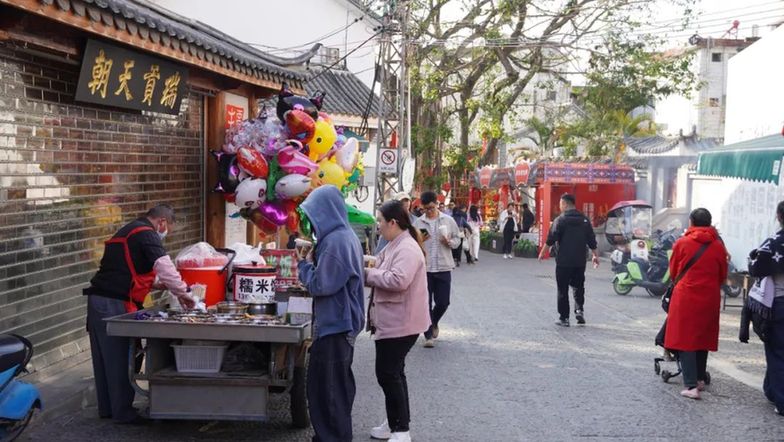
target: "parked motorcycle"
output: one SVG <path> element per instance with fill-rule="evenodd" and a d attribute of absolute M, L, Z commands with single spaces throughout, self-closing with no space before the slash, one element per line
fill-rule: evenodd
<path fill-rule="evenodd" d="M 26 371 L 26 367 L 33 355 L 33 346 L 30 341 L 20 336 L 12 334 L 2 334 L 0 338 L 0 441 L 11 441 L 17 438 L 27 426 L 32 418 L 36 409 L 40 410 L 43 406 L 38 389 L 34 385 L 14 378 Z"/>
<path fill-rule="evenodd" d="M 670 282 L 669 263 L 672 253 L 672 247 L 677 237 L 677 230 L 673 229 L 665 232 L 657 231 L 652 235 L 653 245 L 646 259 L 640 258 L 633 258 L 621 250 L 615 250 L 611 256 L 612 268 L 616 274 L 612 282 L 614 291 L 620 295 L 626 295 L 636 286 L 643 287 L 651 297 L 660 297 L 665 293 Z"/>

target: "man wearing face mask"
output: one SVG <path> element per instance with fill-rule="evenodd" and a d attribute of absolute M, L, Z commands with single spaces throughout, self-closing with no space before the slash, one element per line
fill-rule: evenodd
<path fill-rule="evenodd" d="M 138 310 L 152 288 L 166 288 L 187 308 L 194 307 L 194 301 L 187 286 L 183 281 L 170 257 L 166 253 L 162 242 L 175 220 L 174 212 L 171 206 L 162 204 L 152 208 L 142 217 L 124 226 L 106 243 L 99 270 L 83 293 L 88 296 L 87 306 L 87 327 L 90 339 L 99 414 L 100 418 L 110 418 L 119 423 L 134 423 L 140 421 L 133 406 L 134 391 L 128 378 L 129 354 L 129 339 L 107 335 L 104 318 Z"/>

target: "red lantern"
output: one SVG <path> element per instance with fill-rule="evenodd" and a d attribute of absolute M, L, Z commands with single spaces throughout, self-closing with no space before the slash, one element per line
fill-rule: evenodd
<path fill-rule="evenodd" d="M 438 194 L 437 196 L 437 200 L 439 203 L 443 203 L 445 200 L 445 196 L 442 194 Z"/>
<path fill-rule="evenodd" d="M 493 203 L 494 202 L 499 202 L 500 198 L 500 194 L 497 193 L 492 196 Z"/>
<path fill-rule="evenodd" d="M 451 184 L 448 182 L 447 182 L 442 185 L 442 190 L 447 193 L 450 192 L 451 188 Z"/>

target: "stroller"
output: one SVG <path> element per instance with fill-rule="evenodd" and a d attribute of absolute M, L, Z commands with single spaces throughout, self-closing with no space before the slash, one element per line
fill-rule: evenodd
<path fill-rule="evenodd" d="M 667 383 L 671 378 L 679 376 L 682 372 L 681 364 L 678 350 L 673 350 L 667 349 L 664 345 L 664 343 L 667 322 L 666 318 L 655 338 L 655 344 L 663 349 L 663 356 L 654 358 L 654 370 L 656 375 L 660 376 L 663 382 Z M 671 371 L 666 369 L 662 369 L 662 363 L 671 363 L 674 362 L 677 369 L 677 371 Z M 711 380 L 711 374 L 706 370 L 705 377 L 705 384 L 710 386 Z"/>

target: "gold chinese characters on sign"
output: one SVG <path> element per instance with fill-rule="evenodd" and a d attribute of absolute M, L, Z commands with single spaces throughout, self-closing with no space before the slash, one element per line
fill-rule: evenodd
<path fill-rule="evenodd" d="M 166 61 L 101 42 L 90 40 L 86 47 L 76 95 L 77 100 L 111 106 L 175 114 L 179 112 L 180 103 L 186 90 L 187 70 Z"/>

